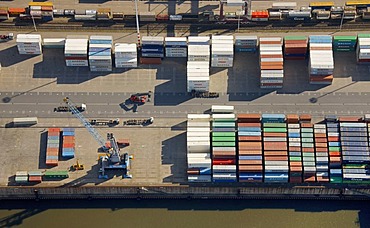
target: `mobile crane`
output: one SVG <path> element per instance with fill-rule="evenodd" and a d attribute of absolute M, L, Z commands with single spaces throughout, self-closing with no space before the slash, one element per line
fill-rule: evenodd
<path fill-rule="evenodd" d="M 99 179 L 107 179 L 108 175 L 106 174 L 106 170 L 124 170 L 123 178 L 132 178 L 132 174 L 129 174 L 130 164 L 130 160 L 132 157 L 128 153 L 120 154 L 120 149 L 114 136 L 111 132 L 107 134 L 107 138 L 110 142 L 110 149 L 105 144 L 106 140 L 94 129 L 90 123 L 82 114 L 76 107 L 78 107 L 68 98 L 70 97 L 65 97 L 63 100 L 69 108 L 74 116 L 80 120 L 80 121 L 100 145 L 107 155 L 100 157 L 101 163 L 101 167 L 99 171 Z"/>

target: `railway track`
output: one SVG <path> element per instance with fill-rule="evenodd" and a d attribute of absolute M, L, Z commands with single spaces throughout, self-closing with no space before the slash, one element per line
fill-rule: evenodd
<path fill-rule="evenodd" d="M 241 23 L 239 30 L 242 32 L 256 31 L 261 32 L 265 31 L 270 32 L 297 31 L 336 31 L 340 29 L 343 31 L 348 31 L 365 30 L 370 29 L 370 23 L 366 22 L 352 22 L 344 23 L 341 27 L 339 22 L 322 22 L 318 23 L 314 22 L 306 23 L 293 23 L 279 22 L 275 23 L 268 22 L 264 23 Z M 40 23 L 36 24 L 37 30 L 44 31 L 95 31 L 99 28 L 99 31 L 122 32 L 132 32 L 136 31 L 136 25 L 133 23 L 111 23 L 89 22 L 69 22 L 67 23 L 57 22 L 51 23 Z M 238 25 L 235 23 L 230 24 L 222 23 L 183 23 L 142 23 L 141 26 L 142 32 L 148 31 L 146 33 L 168 31 L 182 31 L 187 30 L 192 33 L 219 30 L 226 30 L 232 32 L 238 30 Z M 23 22 L 19 23 L 15 22 L 0 22 L 0 30 L 12 31 L 13 30 L 33 30 L 35 26 L 30 22 Z"/>

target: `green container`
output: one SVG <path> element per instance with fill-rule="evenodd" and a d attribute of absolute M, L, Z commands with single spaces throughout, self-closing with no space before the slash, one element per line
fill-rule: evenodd
<path fill-rule="evenodd" d="M 212 132 L 212 136 L 215 137 L 235 137 L 236 133 L 234 132 Z"/>
<path fill-rule="evenodd" d="M 302 143 L 301 146 L 307 148 L 313 148 L 314 146 L 314 144 L 312 143 Z"/>
<path fill-rule="evenodd" d="M 337 41 L 344 42 L 352 42 L 357 40 L 357 37 L 355 36 L 334 36 L 334 42 L 339 42 Z"/>
<path fill-rule="evenodd" d="M 287 129 L 285 128 L 263 128 L 263 131 L 269 133 L 286 133 L 287 131 Z"/>
<path fill-rule="evenodd" d="M 285 128 L 287 127 L 286 123 L 265 123 L 264 122 L 263 127 L 270 128 Z"/>
<path fill-rule="evenodd" d="M 313 133 L 301 133 L 301 137 L 304 138 L 313 138 Z"/>
<path fill-rule="evenodd" d="M 313 133 L 314 132 L 313 128 L 301 128 L 301 132 L 304 133 Z"/>
<path fill-rule="evenodd" d="M 355 48 L 344 48 L 346 49 L 341 48 L 338 48 L 334 49 L 334 51 L 341 52 L 348 52 L 355 51 Z"/>
<path fill-rule="evenodd" d="M 329 152 L 338 151 L 340 151 L 340 147 L 337 147 L 329 146 Z"/>
<path fill-rule="evenodd" d="M 359 181 L 355 180 L 343 180 L 343 183 L 350 184 L 370 184 L 370 180 L 362 180 L 364 181 L 358 180 Z"/>
<path fill-rule="evenodd" d="M 235 142 L 236 138 L 234 137 L 212 137 L 212 141 L 215 142 Z"/>
<path fill-rule="evenodd" d="M 313 153 L 303 153 L 303 157 L 313 157 L 316 155 Z"/>
<path fill-rule="evenodd" d="M 303 167 L 315 167 L 315 162 L 307 161 L 303 161 Z"/>
<path fill-rule="evenodd" d="M 296 162 L 302 161 L 302 158 L 300 157 L 289 157 L 289 160 L 292 161 L 298 161 Z"/>
<path fill-rule="evenodd" d="M 235 128 L 235 122 L 212 122 L 212 126 L 214 127 L 225 128 Z"/>
<path fill-rule="evenodd" d="M 212 142 L 212 146 L 215 147 L 235 147 L 235 141 L 233 142 Z"/>
<path fill-rule="evenodd" d="M 305 36 L 286 36 L 285 35 L 284 40 L 307 40 L 307 37 Z"/>
<path fill-rule="evenodd" d="M 358 34 L 357 37 L 360 38 L 370 38 L 370 34 Z"/>
<path fill-rule="evenodd" d="M 348 169 L 349 167 L 349 169 L 353 168 L 355 169 L 366 168 L 367 165 L 365 164 L 345 164 L 344 166 L 343 164 L 343 168 Z"/>
<path fill-rule="evenodd" d="M 290 172 L 290 176 L 293 177 L 301 177 L 302 175 L 302 173 L 300 172 Z"/>
<path fill-rule="evenodd" d="M 303 161 L 308 162 L 315 162 L 315 157 L 303 157 Z"/>
<path fill-rule="evenodd" d="M 57 179 L 68 178 L 69 176 L 68 171 L 46 171 L 44 174 L 44 178 L 49 179 Z"/>
<path fill-rule="evenodd" d="M 339 184 L 341 184 L 343 181 L 342 177 L 330 177 L 330 183 Z"/>
<path fill-rule="evenodd" d="M 313 143 L 313 138 L 302 138 L 301 141 L 303 143 Z"/>
<path fill-rule="evenodd" d="M 235 119 L 233 118 L 217 118 L 212 120 L 214 121 L 212 122 L 234 122 L 235 124 Z"/>

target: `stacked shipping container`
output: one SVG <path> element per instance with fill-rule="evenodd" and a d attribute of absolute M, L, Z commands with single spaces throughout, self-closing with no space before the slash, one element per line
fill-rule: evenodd
<path fill-rule="evenodd" d="M 111 36 L 90 36 L 89 45 L 89 60 L 90 70 L 93 71 L 112 71 L 112 53 L 113 37 Z"/>
<path fill-rule="evenodd" d="M 49 21 L 53 20 L 53 3 L 51 2 L 31 2 L 29 5 L 29 12 L 33 19 L 41 19 L 44 21 Z"/>
<path fill-rule="evenodd" d="M 284 56 L 285 60 L 303 60 L 305 59 L 307 55 L 308 45 L 308 41 L 307 37 L 303 36 L 285 36 L 284 39 Z"/>
<path fill-rule="evenodd" d="M 27 171 L 17 171 L 15 177 L 15 182 L 18 183 L 27 183 L 28 181 L 28 175 Z"/>
<path fill-rule="evenodd" d="M 299 115 L 290 114 L 285 118 L 287 119 L 288 127 L 288 138 L 289 142 L 288 146 L 289 154 L 289 182 L 292 183 L 301 183 L 302 181 L 302 170 L 303 172 L 302 163 L 301 138 L 299 120 Z"/>
<path fill-rule="evenodd" d="M 361 117 L 339 117 L 340 125 L 340 137 L 342 149 L 343 173 L 343 183 L 370 183 L 370 171 L 368 166 L 370 163 L 370 158 L 367 127 L 367 124 L 362 121 Z"/>
<path fill-rule="evenodd" d="M 260 68 L 261 72 L 260 81 L 260 88 L 282 88 L 283 84 L 284 71 L 283 64 L 282 40 L 281 37 L 268 37 L 259 39 L 260 61 Z"/>
<path fill-rule="evenodd" d="M 58 128 L 49 128 L 48 131 L 47 145 L 46 152 L 46 165 L 51 165 L 55 166 L 58 165 L 59 156 L 60 136 L 60 129 Z"/>
<path fill-rule="evenodd" d="M 65 38 L 44 38 L 43 41 L 43 47 L 46 48 L 64 48 L 65 46 Z"/>
<path fill-rule="evenodd" d="M 257 36 L 235 36 L 235 51 L 238 52 L 256 52 L 257 50 L 258 44 L 258 40 Z"/>
<path fill-rule="evenodd" d="M 188 114 L 187 131 L 187 155 L 188 167 L 187 171 L 188 175 L 188 182 L 211 182 L 211 168 L 210 145 L 210 114 Z"/>
<path fill-rule="evenodd" d="M 239 182 L 263 182 L 263 166 L 262 139 L 261 118 L 261 114 L 238 114 L 237 120 L 238 138 L 238 172 Z"/>
<path fill-rule="evenodd" d="M 212 38 L 212 53 L 211 66 L 214 67 L 232 67 L 233 65 L 234 51 L 234 40 L 233 36 L 219 36 L 213 35 Z"/>
<path fill-rule="evenodd" d="M 42 182 L 42 172 L 40 171 L 29 171 L 28 174 L 28 181 L 31 182 L 35 182 L 37 183 Z"/>
<path fill-rule="evenodd" d="M 317 182 L 329 182 L 329 162 L 328 151 L 327 138 L 326 125 L 324 124 L 314 124 L 314 138 L 315 144 L 316 166 L 316 178 Z"/>
<path fill-rule="evenodd" d="M 64 49 L 65 56 L 66 66 L 88 66 L 88 36 L 67 36 L 67 38 L 65 44 L 65 51 Z"/>
<path fill-rule="evenodd" d="M 288 183 L 288 173 L 289 172 L 287 146 L 287 129 L 285 121 L 285 115 L 281 114 L 262 114 L 263 134 L 264 161 L 265 172 L 264 175 L 264 182 L 269 183 L 273 182 L 282 183 Z"/>
<path fill-rule="evenodd" d="M 0 7 L 0 20 L 5 20 L 9 19 L 8 7 Z"/>
<path fill-rule="evenodd" d="M 355 51 L 356 44 L 357 40 L 357 37 L 355 36 L 334 36 L 333 39 L 333 47 L 334 51 L 339 51 L 344 52 Z"/>
<path fill-rule="evenodd" d="M 209 73 L 210 51 L 210 38 L 205 36 L 203 37 L 194 37 L 190 36 L 188 39 L 188 51 L 187 74 L 187 91 L 190 92 L 193 90 L 198 91 L 209 91 L 209 80 L 210 82 Z"/>
<path fill-rule="evenodd" d="M 237 182 L 236 171 L 236 144 L 235 121 L 235 114 L 212 114 L 212 166 L 213 174 L 212 172 L 213 182 Z M 221 156 L 219 152 L 225 152 L 229 154 L 226 156 Z M 232 157 L 231 152 L 235 154 Z"/>
<path fill-rule="evenodd" d="M 62 134 L 63 138 L 62 151 L 62 157 L 67 158 L 73 158 L 75 155 L 75 130 L 72 128 L 64 128 Z"/>
<path fill-rule="evenodd" d="M 116 68 L 136 68 L 137 66 L 137 48 L 136 44 L 132 43 L 133 44 L 120 43 L 116 43 L 114 53 L 115 51 L 115 64 Z"/>
<path fill-rule="evenodd" d="M 309 78 L 310 84 L 331 84 L 333 80 L 334 63 L 332 47 L 332 37 L 329 35 L 310 35 L 309 38 L 310 53 L 309 68 Z"/>
<path fill-rule="evenodd" d="M 37 34 L 18 34 L 16 38 L 16 41 L 19 54 L 24 55 L 22 54 L 37 55 L 42 54 L 42 42 L 41 35 Z"/>
<path fill-rule="evenodd" d="M 369 64 L 370 62 L 370 34 L 358 34 L 358 43 L 356 49 L 356 53 L 357 63 L 360 64 Z"/>
<path fill-rule="evenodd" d="M 165 37 L 165 51 L 166 57 L 187 57 L 187 38 L 185 37 Z"/>
<path fill-rule="evenodd" d="M 315 161 L 314 134 L 313 124 L 311 122 L 311 118 L 312 117 L 300 115 L 301 135 L 301 144 L 302 150 L 303 172 L 303 181 L 306 182 L 315 182 L 316 180 L 316 165 Z"/>
<path fill-rule="evenodd" d="M 163 58 L 164 56 L 164 37 L 155 37 L 143 36 L 141 41 L 142 45 L 142 50 L 141 56 L 147 58 Z"/>
<path fill-rule="evenodd" d="M 340 137 L 339 124 L 335 121 L 337 121 L 335 117 L 335 119 L 328 119 L 327 117 L 326 121 L 327 137 L 328 141 L 329 157 L 330 179 L 330 183 L 336 183 L 334 184 L 342 183 L 343 179 L 342 178 L 342 157 L 341 150 Z"/>

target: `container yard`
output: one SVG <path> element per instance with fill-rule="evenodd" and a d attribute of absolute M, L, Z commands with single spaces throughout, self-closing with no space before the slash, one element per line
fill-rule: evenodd
<path fill-rule="evenodd" d="M 370 163 L 368 113 L 368 69 L 359 62 L 366 61 L 367 32 L 310 33 L 238 34 L 232 32 L 218 33 L 193 33 L 156 34 L 148 29 L 146 33 L 142 30 L 141 45 L 136 46 L 137 34 L 86 33 L 82 31 L 74 34 L 33 32 L 32 55 L 22 55 L 29 45 L 20 34 L 15 33 L 16 40 L 4 43 L 3 53 L 11 58 L 3 60 L 0 78 L 1 112 L 1 143 L 15 142 L 3 154 L 4 167 L 0 180 L 1 192 L 15 191 L 14 197 L 43 199 L 47 197 L 78 198 L 122 197 L 127 198 L 260 198 L 292 198 L 352 199 L 367 199 L 369 179 L 367 167 Z M 275 14 L 263 7 L 252 12 L 254 21 L 269 21 L 272 16 L 293 21 L 308 21 L 317 14 L 295 4 L 272 4 Z M 77 9 L 73 11 L 75 19 L 87 17 L 107 21 L 123 17 L 107 9 L 91 9 Z M 31 6 L 32 15 L 43 21 L 54 21 L 54 15 L 50 16 L 50 6 Z M 86 108 L 77 112 L 70 108 L 63 112 L 52 112 L 62 105 L 67 96 Z M 8 125 L 15 117 L 25 118 L 31 116 L 37 117 L 36 123 L 17 126 Z M 117 120 L 115 125 L 89 125 L 79 119 Z M 157 13 L 140 11 L 140 22 L 157 22 Z M 194 92 L 217 92 L 215 99 L 193 96 Z M 132 95 L 143 97 L 149 90 L 148 100 L 138 103 L 131 99 Z M 129 121 L 147 120 L 150 116 L 151 124 L 125 125 Z M 353 17 L 353 8 L 347 7 L 341 13 L 347 18 Z M 234 18 L 232 13 L 225 11 L 223 19 L 230 21 Z M 168 21 L 180 21 L 179 15 L 169 15 Z M 233 3 L 225 3 L 226 11 Z M 8 161 L 17 158 L 17 165 Z M 189 20 L 185 15 L 181 20 Z"/>

